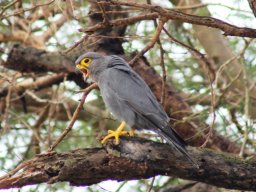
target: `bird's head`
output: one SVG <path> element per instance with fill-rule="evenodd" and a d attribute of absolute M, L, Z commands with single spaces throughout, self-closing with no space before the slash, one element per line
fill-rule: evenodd
<path fill-rule="evenodd" d="M 104 59 L 104 56 L 103 56 L 98 53 L 93 52 L 89 52 L 82 55 L 75 61 L 76 67 L 78 69 L 81 71 L 85 79 L 87 79 L 91 74 L 93 68 L 97 69 L 97 66 L 102 63 L 102 59 Z"/>

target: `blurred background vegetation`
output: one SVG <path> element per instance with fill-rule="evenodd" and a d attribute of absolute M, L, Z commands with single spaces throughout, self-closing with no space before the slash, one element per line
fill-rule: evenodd
<path fill-rule="evenodd" d="M 81 97 L 81 93 L 76 93 L 82 88 L 74 82 L 65 78 L 62 82 L 40 90 L 33 88 L 20 93 L 13 88 L 20 83 L 35 80 L 40 77 L 53 74 L 53 72 L 23 72 L 5 67 L 8 55 L 14 44 L 19 43 L 26 46 L 62 54 L 81 39 L 85 35 L 77 29 L 87 29 L 90 10 L 90 2 L 79 0 L 16 0 L 12 1 L 0 0 L 0 57 L 1 61 L 0 72 L 0 175 L 3 175 L 15 167 L 21 162 L 31 158 L 47 149 L 63 131 L 67 125 Z M 206 55 L 212 65 L 210 68 L 215 72 L 215 79 L 211 84 L 209 70 L 202 65 L 191 49 L 174 42 L 167 34 L 162 32 L 160 38 L 164 53 L 164 62 L 166 70 L 166 84 L 171 83 L 175 90 L 191 107 L 193 114 L 188 117 L 188 121 L 194 118 L 211 125 L 214 119 L 214 129 L 221 135 L 240 146 L 241 150 L 238 155 L 243 156 L 245 148 L 254 153 L 256 147 L 255 143 L 256 131 L 255 121 L 256 113 L 255 81 L 256 67 L 256 43 L 253 39 L 238 37 L 228 37 L 222 36 L 219 30 L 173 21 L 168 21 L 165 26 L 172 37 Z M 94 90 L 87 99 L 84 108 L 74 126 L 71 133 L 59 144 L 56 150 L 62 152 L 74 149 L 96 147 L 100 146 L 99 140 L 101 136 L 106 134 L 107 128 L 115 128 L 117 123 L 105 108 L 98 91 Z M 21 189 L 14 189 L 9 191 L 136 191 L 159 191 L 168 189 L 171 191 L 182 187 L 186 188 L 178 191 L 228 191 L 203 184 L 196 184 L 176 178 L 159 176 L 145 180 L 117 182 L 109 181 L 86 187 L 72 187 L 65 183 L 60 183 L 51 185 L 43 184 L 35 186 L 27 186 Z M 256 21 L 247 1 L 237 0 L 224 1 L 196 0 L 183 0 L 178 1 L 166 0 L 161 1 L 153 0 L 151 1 L 137 1 L 137 3 L 150 3 L 196 15 L 211 16 L 235 25 L 243 27 L 255 27 Z M 145 20 L 132 25 L 127 26 L 123 40 L 122 46 L 126 54 L 131 54 L 144 48 L 155 32 L 154 22 Z M 160 65 L 160 49 L 158 43 L 144 55 L 152 67 L 162 76 L 164 71 Z M 125 6 L 122 10 L 130 16 L 138 15 L 144 11 Z M 141 132 L 140 136 L 159 140 L 154 134 Z M 199 131 L 204 127 L 197 126 Z"/>

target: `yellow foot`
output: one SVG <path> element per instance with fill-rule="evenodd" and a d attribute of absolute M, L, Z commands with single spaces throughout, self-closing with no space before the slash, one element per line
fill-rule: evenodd
<path fill-rule="evenodd" d="M 135 129 L 133 128 L 128 132 L 129 136 L 133 137 L 135 132 Z"/>
<path fill-rule="evenodd" d="M 130 132 L 126 131 L 123 131 L 124 126 L 125 128 L 126 123 L 123 121 L 118 128 L 114 131 L 112 130 L 108 130 L 108 135 L 103 138 L 101 142 L 102 144 L 106 142 L 109 139 L 114 137 L 115 139 L 115 143 L 118 144 L 119 144 L 119 137 L 122 136 L 133 136 L 134 134 L 134 130 L 128 131 Z"/>

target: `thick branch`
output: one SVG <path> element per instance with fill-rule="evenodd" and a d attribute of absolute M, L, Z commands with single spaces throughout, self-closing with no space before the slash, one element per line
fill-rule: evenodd
<path fill-rule="evenodd" d="M 78 149 L 70 152 L 62 153 L 54 153 L 42 154 L 29 161 L 29 163 L 24 163 L 22 170 L 15 175 L 0 178 L 0 188 L 3 189 L 16 187 L 20 187 L 31 184 L 37 184 L 45 182 L 52 183 L 67 181 L 76 186 L 91 185 L 102 181 L 111 179 L 120 181 L 126 180 L 147 178 L 158 175 L 165 175 L 172 176 L 199 181 L 220 187 L 243 190 L 256 190 L 256 186 L 255 182 L 256 176 L 256 165 L 255 161 L 247 162 L 237 158 L 228 156 L 224 154 L 218 154 L 212 151 L 206 150 L 201 151 L 194 149 L 189 149 L 190 154 L 200 165 L 199 169 L 194 167 L 168 145 L 135 138 L 122 138 L 120 145 L 115 145 L 110 142 L 104 148 L 84 149 Z"/>
<path fill-rule="evenodd" d="M 22 93 L 26 91 L 27 89 L 40 90 L 47 87 L 51 86 L 52 84 L 56 84 L 62 82 L 65 76 L 64 72 L 59 74 L 48 75 L 46 76 L 40 77 L 35 80 L 31 79 L 27 79 L 17 84 L 12 86 L 12 88 L 15 92 L 20 93 Z M 0 97 L 6 96 L 8 92 L 9 86 L 3 87 L 5 88 L 0 89 Z"/>
<path fill-rule="evenodd" d="M 11 49 L 8 55 L 7 61 L 2 63 L 2 66 L 6 68 L 11 69 L 22 72 L 44 73 L 53 72 L 59 74 L 60 72 L 68 74 L 68 79 L 74 81 L 82 87 L 85 87 L 85 83 L 82 78 L 82 74 L 74 74 L 75 68 L 74 62 L 78 55 L 74 54 L 70 55 L 62 55 L 57 52 L 49 52 L 31 47 L 25 47 L 20 44 L 15 44 Z M 1 95 L 2 91 L 0 91 L 0 96 Z M 47 86 L 51 86 L 50 84 Z"/>
<path fill-rule="evenodd" d="M 70 72 L 74 72 L 75 67 L 73 63 L 74 58 L 71 57 L 73 56 L 62 56 L 58 53 L 54 53 L 48 52 L 34 48 L 30 47 L 25 47 L 19 44 L 15 44 L 12 48 L 8 55 L 8 57 L 7 62 L 3 63 L 4 67 L 22 72 L 48 72 L 50 71 L 56 73 L 63 72 L 63 73 L 67 72 L 72 73 Z"/>
<path fill-rule="evenodd" d="M 32 34 L 30 34 L 24 31 L 18 30 L 17 30 L 13 32 L 8 34 L 6 33 L 0 33 L 0 42 L 12 42 L 10 41 L 16 42 L 20 42 L 24 44 L 24 45 L 31 46 L 41 49 L 44 48 L 44 44 L 43 39 Z"/>

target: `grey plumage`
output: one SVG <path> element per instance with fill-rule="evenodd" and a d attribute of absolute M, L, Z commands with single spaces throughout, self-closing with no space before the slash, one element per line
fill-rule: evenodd
<path fill-rule="evenodd" d="M 77 59 L 76 64 L 80 62 L 83 58 L 91 58 L 92 62 L 88 69 L 90 73 L 90 79 L 98 84 L 103 99 L 107 107 L 118 120 L 126 122 L 131 128 L 139 129 L 152 130 L 161 136 L 177 150 L 181 153 L 190 161 L 195 164 L 193 160 L 190 157 L 186 149 L 186 145 L 182 138 L 169 126 L 169 117 L 161 106 L 148 86 L 140 76 L 121 58 L 115 55 L 107 56 L 102 56 L 98 53 L 90 52 L 81 56 Z"/>

